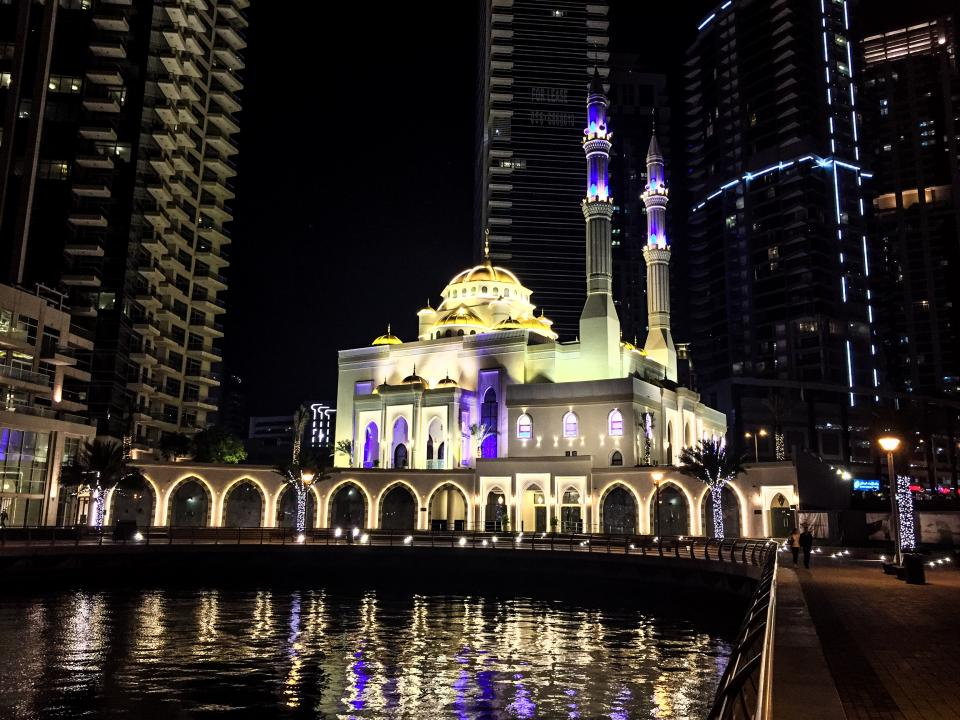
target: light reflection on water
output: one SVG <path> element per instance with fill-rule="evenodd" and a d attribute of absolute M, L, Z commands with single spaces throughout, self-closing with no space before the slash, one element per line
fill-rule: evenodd
<path fill-rule="evenodd" d="M 634 609 L 593 608 L 545 600 L 426 595 L 394 596 L 372 591 L 354 594 L 316 590 L 250 591 L 205 589 L 129 593 L 88 591 L 53 593 L 42 597 L 0 599 L 0 717 L 42 719 L 92 717 L 147 718 L 189 717 L 432 718 L 611 718 L 696 718 L 705 716 L 730 649 L 725 639 L 690 620 Z"/>

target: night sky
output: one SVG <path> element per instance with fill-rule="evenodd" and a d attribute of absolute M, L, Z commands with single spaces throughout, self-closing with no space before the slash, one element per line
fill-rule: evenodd
<path fill-rule="evenodd" d="M 410 4 L 301 4 L 293 14 L 286 4 L 263 0 L 251 4 L 237 179 L 224 355 L 226 372 L 241 376 L 250 414 L 287 414 L 304 400 L 335 402 L 337 349 L 367 345 L 391 323 L 401 339 L 416 337 L 416 312 L 429 297 L 435 302 L 448 279 L 472 262 L 474 170 L 479 4 L 465 1 Z M 623 0 L 611 4 L 612 49 L 650 53 L 650 70 L 675 73 L 709 2 L 685 1 L 672 8 Z"/>

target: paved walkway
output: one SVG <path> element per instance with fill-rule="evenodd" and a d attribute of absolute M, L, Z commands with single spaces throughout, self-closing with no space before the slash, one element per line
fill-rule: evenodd
<path fill-rule="evenodd" d="M 927 569 L 927 585 L 908 585 L 892 576 L 883 575 L 877 563 L 841 561 L 816 558 L 814 568 L 796 572 L 847 720 L 960 720 L 960 664 L 957 652 L 960 647 L 960 572 L 953 568 Z M 811 701 L 809 717 L 817 717 L 815 706 Z"/>

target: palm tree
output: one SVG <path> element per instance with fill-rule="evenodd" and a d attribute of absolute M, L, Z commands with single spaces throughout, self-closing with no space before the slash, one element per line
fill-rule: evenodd
<path fill-rule="evenodd" d="M 681 473 L 699 479 L 708 486 L 711 496 L 715 537 L 724 539 L 722 504 L 722 492 L 724 487 L 739 474 L 748 472 L 744 466 L 745 456 L 738 452 L 728 452 L 725 444 L 718 440 L 704 439 L 699 442 L 696 447 L 684 447 L 680 456 L 681 465 L 679 469 Z"/>
<path fill-rule="evenodd" d="M 105 506 L 104 500 L 106 492 L 115 488 L 122 483 L 133 483 L 141 477 L 137 469 L 131 465 L 122 444 L 113 440 L 98 438 L 84 443 L 72 464 L 64 469 L 62 484 L 70 486 L 89 487 L 93 500 L 93 518 L 95 527 L 102 528 L 104 518 Z"/>
<path fill-rule="evenodd" d="M 345 439 L 336 442 L 335 448 L 337 453 L 347 455 L 350 466 L 353 466 L 353 441 L 349 439 Z"/>
<path fill-rule="evenodd" d="M 496 430 L 487 426 L 486 424 L 475 424 L 469 425 L 469 432 L 475 443 L 476 450 L 475 455 L 475 460 L 481 458 L 482 447 L 482 443 L 488 436 L 497 434 Z"/>
<path fill-rule="evenodd" d="M 293 447 L 291 461 L 279 464 L 275 469 L 293 489 L 296 494 L 297 505 L 296 526 L 297 534 L 305 532 L 306 514 L 306 501 L 308 488 L 318 477 L 321 464 L 319 457 L 314 452 L 301 450 L 302 438 L 310 417 L 310 411 L 306 405 L 300 405 L 294 413 L 292 433 Z"/>

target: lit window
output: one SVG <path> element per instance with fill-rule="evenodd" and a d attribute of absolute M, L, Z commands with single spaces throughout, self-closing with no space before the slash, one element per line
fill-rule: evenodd
<path fill-rule="evenodd" d="M 619 467 L 623 465 L 623 457 L 621 451 L 614 451 L 611 457 L 611 466 Z"/>
<path fill-rule="evenodd" d="M 11 73 L 7 72 L 2 72 L 0 75 L 0 88 L 9 88 L 11 83 L 12 78 Z"/>
<path fill-rule="evenodd" d="M 579 436 L 579 426 L 578 419 L 575 413 L 569 412 L 563 416 L 563 436 L 566 438 L 575 438 Z"/>
<path fill-rule="evenodd" d="M 517 419 L 517 439 L 532 439 L 532 417 L 525 413 Z"/>
<path fill-rule="evenodd" d="M 621 413 L 618 409 L 614 409 L 609 415 L 608 420 L 608 434 L 611 436 L 623 436 L 623 418 Z"/>
<path fill-rule="evenodd" d="M 481 290 L 481 294 L 487 294 L 488 292 L 488 287 L 486 286 L 482 286 Z"/>

